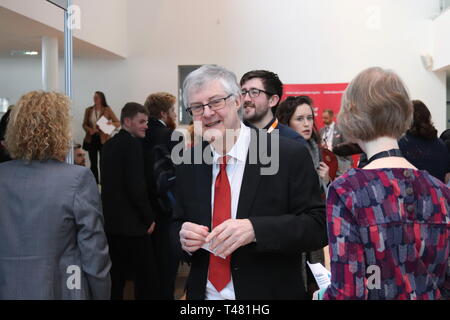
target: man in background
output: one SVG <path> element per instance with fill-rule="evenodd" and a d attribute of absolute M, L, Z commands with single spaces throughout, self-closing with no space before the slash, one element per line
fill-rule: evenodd
<path fill-rule="evenodd" d="M 144 105 L 149 115 L 148 127 L 145 138 L 143 139 L 145 166 L 145 173 L 148 189 L 150 202 L 155 215 L 156 223 L 157 227 L 152 237 L 155 245 L 155 259 L 158 270 L 160 288 L 158 291 L 161 299 L 168 300 L 174 300 L 174 293 L 175 281 L 179 263 L 179 259 L 171 247 L 169 234 L 172 215 L 172 208 L 173 204 L 170 196 L 172 191 L 170 188 L 162 190 L 170 181 L 160 181 L 167 178 L 167 172 L 174 172 L 174 166 L 170 159 L 167 155 L 170 155 L 174 146 L 182 140 L 172 140 L 172 136 L 176 127 L 176 122 L 177 116 L 175 110 L 176 97 L 170 93 L 164 92 L 159 92 L 150 95 L 146 100 Z"/>
<path fill-rule="evenodd" d="M 322 146 L 332 152 L 334 147 L 341 144 L 345 142 L 344 138 L 340 132 L 335 122 L 333 121 L 334 113 L 331 109 L 325 109 L 322 114 L 322 119 L 325 126 L 319 131 L 321 138 Z M 338 161 L 338 165 L 337 176 L 344 174 L 347 170 L 351 168 L 352 162 L 351 157 L 347 157 L 337 156 Z"/>
<path fill-rule="evenodd" d="M 75 144 L 73 148 L 74 150 L 74 163 L 75 165 L 84 166 L 86 165 L 85 160 L 85 153 L 80 144 Z"/>
<path fill-rule="evenodd" d="M 134 278 L 135 298 L 139 300 L 157 299 L 157 282 L 156 269 L 154 259 L 153 244 L 151 236 L 155 228 L 155 216 L 150 206 L 145 179 L 142 145 L 138 139 L 145 137 L 148 117 L 145 108 L 140 104 L 131 102 L 126 104 L 122 109 L 120 118 L 122 129 L 103 146 L 103 154 L 101 175 L 102 187 L 102 199 L 105 222 L 105 229 L 109 244 L 112 267 L 111 271 L 112 289 L 111 299 L 116 300 L 122 300 L 124 286 L 130 275 Z"/>
<path fill-rule="evenodd" d="M 240 82 L 243 101 L 243 112 L 244 124 L 260 129 L 266 129 L 269 134 L 274 130 L 278 129 L 280 135 L 297 141 L 303 144 L 307 144 L 301 135 L 286 125 L 279 123 L 275 116 L 277 107 L 281 99 L 283 91 L 283 85 L 277 74 L 270 71 L 262 70 L 252 70 L 243 75 Z"/>

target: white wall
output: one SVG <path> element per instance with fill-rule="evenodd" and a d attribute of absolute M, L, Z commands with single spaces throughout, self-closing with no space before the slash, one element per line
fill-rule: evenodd
<path fill-rule="evenodd" d="M 279 0 L 275 1 L 243 0 L 128 0 L 128 58 L 124 60 L 75 60 L 74 89 L 74 116 L 77 141 L 82 138 L 81 124 L 84 108 L 91 103 L 94 90 L 104 91 L 117 116 L 126 101 L 143 102 L 149 93 L 163 90 L 177 95 L 178 85 L 178 65 L 214 63 L 230 68 L 240 77 L 246 71 L 262 67 L 277 72 L 284 83 L 321 83 L 348 82 L 362 69 L 375 65 L 396 70 L 409 87 L 412 97 L 423 100 L 431 109 L 434 121 L 439 131 L 446 129 L 446 90 L 445 71 L 434 73 L 424 69 L 419 54 L 433 50 L 432 23 L 431 17 L 439 11 L 439 0 Z M 17 76 L 30 65 L 0 60 L 0 70 L 11 63 L 8 76 L 0 78 L 0 97 L 6 82 L 12 82 L 15 92 L 26 91 L 33 85 L 30 80 Z M 38 60 L 32 72 L 35 77 L 40 68 Z M 378 25 L 376 13 L 377 7 L 380 13 Z M 34 85 L 40 86 L 40 82 L 33 81 Z"/>
<path fill-rule="evenodd" d="M 433 21 L 434 51 L 433 49 L 434 63 L 434 69 L 437 70 L 444 68 L 449 68 L 450 66 L 450 10 L 447 10 Z"/>
<path fill-rule="evenodd" d="M 126 57 L 127 53 L 127 0 L 73 0 L 73 5 L 80 6 L 81 18 L 81 29 L 74 29 L 73 36 L 109 51 L 121 57 Z M 0 0 L 0 5 L 34 20 L 47 25 L 62 32 L 64 31 L 64 19 L 63 10 L 44 0 Z"/>

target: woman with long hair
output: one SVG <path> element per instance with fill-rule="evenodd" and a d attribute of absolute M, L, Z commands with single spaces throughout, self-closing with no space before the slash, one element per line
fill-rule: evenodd
<path fill-rule="evenodd" d="M 280 123 L 287 125 L 293 129 L 303 137 L 308 142 L 306 145 L 310 154 L 320 179 L 321 184 L 325 191 L 330 181 L 329 171 L 329 167 L 322 161 L 322 157 L 320 149 L 320 136 L 316 127 L 312 100 L 307 96 L 290 96 L 285 99 L 278 107 L 276 115 Z"/>
<path fill-rule="evenodd" d="M 414 111 L 413 116 L 413 121 L 411 126 L 403 137 L 399 141 L 399 147 L 406 159 L 416 167 L 421 170 L 426 170 L 432 175 L 444 182 L 449 182 L 450 162 L 450 154 L 444 142 L 438 138 L 437 131 L 432 122 L 430 111 L 422 101 L 417 100 L 412 101 Z"/>
<path fill-rule="evenodd" d="M 318 182 L 322 188 L 324 197 L 328 185 L 330 181 L 329 172 L 329 168 L 322 160 L 322 156 L 320 148 L 320 137 L 315 125 L 315 119 L 312 104 L 312 100 L 307 96 L 291 96 L 286 99 L 278 106 L 276 116 L 279 122 L 292 128 L 298 133 L 307 141 L 306 146 L 310 154 L 313 164 L 316 169 L 319 178 Z M 302 276 L 308 293 L 312 294 L 317 288 L 315 280 L 308 271 L 307 262 L 325 264 L 325 260 L 324 251 L 327 248 L 309 252 L 302 253 Z"/>
<path fill-rule="evenodd" d="M 113 124 L 116 128 L 120 127 L 120 122 L 112 110 L 108 105 L 104 93 L 97 90 L 94 95 L 94 105 L 86 108 L 83 123 L 83 128 L 86 133 L 83 144 L 83 149 L 88 151 L 91 168 L 98 185 L 100 183 L 98 169 L 99 164 L 98 162 L 100 154 L 100 164 L 101 162 L 101 152 L 103 144 L 111 137 L 109 135 L 100 130 L 97 124 L 98 120 L 102 117 L 104 117 L 108 120 L 108 124 Z"/>

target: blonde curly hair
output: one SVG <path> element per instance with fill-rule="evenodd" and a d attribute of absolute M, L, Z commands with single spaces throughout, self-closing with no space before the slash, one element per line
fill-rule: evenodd
<path fill-rule="evenodd" d="M 16 105 L 11 111 L 10 120 L 7 127 L 5 139 L 7 149 L 13 159 L 38 160 L 47 160 L 52 159 L 63 161 L 69 150 L 71 138 L 71 118 L 69 114 L 69 110 L 70 102 L 67 96 L 54 92 L 32 91 L 22 96 Z"/>

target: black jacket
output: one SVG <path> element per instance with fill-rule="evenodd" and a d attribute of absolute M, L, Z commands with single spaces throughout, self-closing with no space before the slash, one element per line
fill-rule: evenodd
<path fill-rule="evenodd" d="M 9 116 L 12 110 L 8 110 L 3 116 L 0 121 L 0 163 L 3 162 L 11 160 L 11 159 L 6 150 L 1 143 L 5 138 L 6 130 L 9 119 Z"/>
<path fill-rule="evenodd" d="M 105 223 L 105 230 L 108 235 L 141 236 L 146 235 L 149 228 L 155 219 L 147 195 L 147 189 L 144 177 L 144 168 L 142 147 L 140 141 L 125 130 L 121 129 L 119 133 L 106 142 L 103 147 L 102 154 L 101 180 L 102 182 L 102 200 Z"/>
<path fill-rule="evenodd" d="M 165 145 L 170 153 L 174 147 L 179 143 L 183 143 L 182 134 L 174 131 L 166 126 L 157 119 L 155 118 L 149 118 L 148 123 L 148 127 L 145 138 L 141 139 L 143 146 L 144 155 L 145 177 L 148 189 L 149 199 L 157 217 L 155 218 L 164 218 L 167 213 L 160 207 L 156 190 L 155 178 L 153 175 L 153 168 L 154 164 L 152 151 L 156 145 Z M 171 139 L 173 134 L 173 140 Z"/>
<path fill-rule="evenodd" d="M 260 169 L 265 166 L 258 159 L 257 164 L 251 164 L 248 157 L 244 173 L 237 212 L 237 219 L 247 218 L 252 222 L 257 242 L 240 248 L 233 253 L 231 259 L 231 269 L 236 299 L 305 299 L 306 295 L 301 276 L 301 252 L 317 250 L 325 246 L 327 242 L 325 208 L 317 182 L 318 178 L 307 149 L 302 145 L 284 137 L 279 137 L 279 169 L 276 175 L 261 175 Z M 182 164 L 177 167 L 177 181 L 176 188 L 177 206 L 174 213 L 174 222 L 172 226 L 172 243 L 181 252 L 179 232 L 183 223 L 187 221 L 211 227 L 211 199 L 212 165 L 204 164 Z M 200 249 L 190 257 L 191 269 L 187 285 L 187 298 L 196 300 L 204 299 L 207 281 L 209 254 L 206 250 Z M 271 148 L 271 139 L 267 137 L 267 143 L 258 147 L 259 152 L 263 148 Z M 255 143 L 256 135 L 252 135 L 251 143 Z"/>

